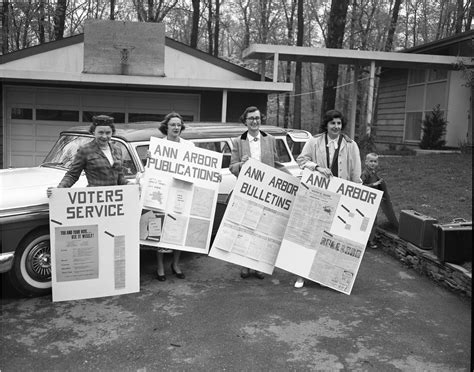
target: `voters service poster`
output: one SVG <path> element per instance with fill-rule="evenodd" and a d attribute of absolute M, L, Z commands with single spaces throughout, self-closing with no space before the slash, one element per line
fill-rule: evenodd
<path fill-rule="evenodd" d="M 140 214 L 138 185 L 90 187 L 80 188 L 54 188 L 50 200 L 50 226 L 52 273 L 52 293 L 53 301 L 60 301 L 82 299 L 139 292 L 139 220 Z"/>
<path fill-rule="evenodd" d="M 297 193 L 275 266 L 291 272 L 346 294 L 350 294 L 354 283 L 377 212 L 383 193 L 384 192 L 335 177 L 327 178 L 318 173 L 304 169 L 300 187 Z"/>
<path fill-rule="evenodd" d="M 180 143 L 158 138 L 151 137 L 149 149 L 150 154 L 141 183 L 143 187 L 141 198 L 142 206 L 142 214 L 140 220 L 140 242 L 145 245 L 207 254 L 208 252 L 219 188 L 222 157 L 221 153 L 199 148 L 188 142 Z"/>
<path fill-rule="evenodd" d="M 272 274 L 279 249 L 290 214 L 291 207 L 298 189 L 299 179 L 253 159 L 249 159 L 242 167 L 231 197 L 209 255 L 216 258 L 263 272 L 268 274 Z"/>

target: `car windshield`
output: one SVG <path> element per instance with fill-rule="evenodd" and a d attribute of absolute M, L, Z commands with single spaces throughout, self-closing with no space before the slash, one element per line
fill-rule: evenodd
<path fill-rule="evenodd" d="M 73 160 L 75 155 L 80 147 L 93 140 L 93 138 L 79 135 L 62 135 L 55 144 L 45 159 L 41 166 L 46 167 L 57 167 L 65 169 L 69 168 Z M 128 150 L 124 144 L 118 141 L 112 139 L 112 143 L 118 147 L 122 153 L 122 158 L 124 175 L 129 178 L 135 175 L 137 171 L 136 167 Z"/>
<path fill-rule="evenodd" d="M 40 166 L 51 166 L 55 167 L 68 168 L 72 162 L 75 155 L 79 147 L 93 140 L 89 137 L 70 135 L 65 135 L 60 137 L 46 157 L 44 161 Z"/>

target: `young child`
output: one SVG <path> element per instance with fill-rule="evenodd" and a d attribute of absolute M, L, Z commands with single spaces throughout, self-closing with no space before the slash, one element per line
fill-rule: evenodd
<path fill-rule="evenodd" d="M 382 210 L 391 225 L 398 231 L 398 220 L 395 214 L 385 181 L 380 177 L 378 176 L 377 172 L 379 164 L 378 160 L 379 156 L 375 153 L 370 153 L 366 155 L 365 163 L 365 167 L 361 174 L 361 179 L 364 185 L 378 189 L 384 192 L 381 203 Z M 368 245 L 372 248 L 378 248 L 374 241 L 375 229 L 375 221 L 371 232 Z"/>

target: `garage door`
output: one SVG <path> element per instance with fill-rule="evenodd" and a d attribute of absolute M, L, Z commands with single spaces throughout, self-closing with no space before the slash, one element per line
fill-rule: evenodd
<path fill-rule="evenodd" d="M 4 162 L 4 167 L 19 167 L 39 165 L 47 154 L 57 138 L 60 132 L 72 126 L 90 123 L 92 115 L 105 114 L 113 116 L 117 123 L 121 122 L 125 123 L 150 120 L 159 121 L 169 112 L 176 111 L 183 115 L 186 121 L 199 121 L 200 94 L 174 94 L 94 90 L 6 86 L 5 91 L 6 103 L 5 128 L 4 147 L 5 151 Z"/>

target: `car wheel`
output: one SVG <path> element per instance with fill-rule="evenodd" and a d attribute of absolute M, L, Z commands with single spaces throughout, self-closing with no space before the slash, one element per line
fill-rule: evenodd
<path fill-rule="evenodd" d="M 15 252 L 15 257 L 13 266 L 9 273 L 11 283 L 16 290 L 22 294 L 28 296 L 38 296 L 47 294 L 51 292 L 51 260 L 50 239 L 49 230 L 42 229 L 27 236 L 20 244 Z"/>

